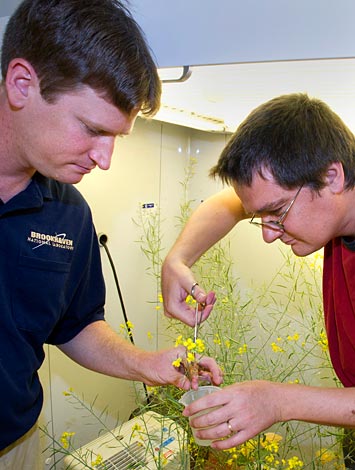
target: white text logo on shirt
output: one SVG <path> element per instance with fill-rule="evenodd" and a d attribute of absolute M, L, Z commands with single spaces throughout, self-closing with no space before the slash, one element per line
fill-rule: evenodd
<path fill-rule="evenodd" d="M 47 234 L 31 231 L 27 239 L 28 242 L 35 244 L 35 246 L 31 249 L 35 250 L 45 245 L 57 248 L 69 250 L 74 250 L 74 244 L 72 240 L 66 238 L 66 233 L 57 234 L 53 235 Z"/>

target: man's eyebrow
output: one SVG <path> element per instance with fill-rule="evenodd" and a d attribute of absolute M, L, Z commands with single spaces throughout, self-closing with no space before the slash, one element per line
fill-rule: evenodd
<path fill-rule="evenodd" d="M 118 137 L 124 137 L 130 135 L 131 131 L 131 129 L 127 130 L 128 131 L 120 129 L 117 133 L 115 129 L 111 129 L 107 127 L 106 128 L 100 123 L 95 123 L 95 122 L 88 119 L 87 118 L 85 122 L 82 118 L 81 120 L 86 126 L 99 135 L 112 135 Z"/>
<path fill-rule="evenodd" d="M 279 209 L 284 205 L 287 203 L 287 199 L 283 198 L 280 198 L 280 199 L 273 202 L 267 203 L 263 206 L 254 211 L 254 213 L 258 214 L 265 213 L 270 213 L 275 211 Z"/>

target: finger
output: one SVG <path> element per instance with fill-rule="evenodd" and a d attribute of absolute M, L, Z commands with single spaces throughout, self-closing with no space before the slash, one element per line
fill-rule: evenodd
<path fill-rule="evenodd" d="M 201 316 L 200 323 L 204 322 L 209 316 L 213 309 L 213 305 L 206 305 L 203 310 Z"/>
<path fill-rule="evenodd" d="M 232 448 L 240 445 L 244 443 L 255 436 L 254 434 L 248 434 L 244 431 L 238 431 L 232 435 L 228 438 L 220 440 L 215 440 L 211 443 L 211 447 L 217 450 L 224 450 Z"/>
<path fill-rule="evenodd" d="M 195 282 L 192 285 L 189 292 L 192 297 L 198 302 L 201 303 L 201 304 L 206 302 L 207 296 L 206 292 Z"/>
<path fill-rule="evenodd" d="M 175 318 L 192 327 L 194 326 L 195 312 L 194 308 L 185 303 L 185 299 L 184 301 L 180 303 L 177 307 L 173 308 L 169 308 L 165 307 L 164 312 L 165 316 L 169 318 Z"/>
<path fill-rule="evenodd" d="M 212 382 L 216 385 L 220 385 L 223 381 L 223 372 L 214 359 L 207 357 L 202 357 L 199 361 L 199 366 L 205 370 L 209 371 Z M 201 373 L 202 375 L 202 370 Z"/>
<path fill-rule="evenodd" d="M 208 293 L 206 299 L 206 305 L 211 305 L 213 306 L 215 304 L 216 300 L 216 296 L 214 292 L 212 291 Z"/>
<path fill-rule="evenodd" d="M 177 386 L 177 387 L 186 391 L 190 390 L 191 386 L 191 384 L 189 380 L 186 376 L 181 374 L 178 378 L 173 384 Z"/>

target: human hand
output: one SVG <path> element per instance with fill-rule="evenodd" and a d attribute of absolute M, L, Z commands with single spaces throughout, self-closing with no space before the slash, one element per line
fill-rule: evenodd
<path fill-rule="evenodd" d="M 143 368 L 144 377 L 142 379 L 148 386 L 155 386 L 171 384 L 185 390 L 192 388 L 197 388 L 197 377 L 187 377 L 185 368 L 181 365 L 180 367 L 174 367 L 173 362 L 180 358 L 186 356 L 186 348 L 182 346 L 178 346 L 167 350 L 163 350 L 149 353 L 145 352 Z M 214 359 L 209 357 L 201 357 L 198 362 L 201 375 L 205 375 L 209 377 L 212 383 L 216 385 L 220 385 L 223 379 L 223 375 L 221 370 Z"/>
<path fill-rule="evenodd" d="M 228 449 L 239 445 L 255 436 L 280 420 L 280 400 L 277 392 L 279 384 L 265 381 L 249 381 L 251 382 L 238 383 L 228 386 L 214 393 L 195 401 L 186 407 L 183 413 L 186 416 L 191 416 L 208 408 L 221 407 L 203 415 L 191 419 L 190 423 L 193 428 L 203 428 L 208 427 L 208 429 L 201 429 L 196 432 L 196 436 L 201 439 L 217 440 L 210 447 L 221 450 Z"/>
<path fill-rule="evenodd" d="M 175 318 L 190 326 L 194 326 L 195 318 L 195 309 L 193 305 L 189 305 L 186 301 L 187 296 L 191 294 L 192 285 L 195 285 L 193 294 L 196 301 L 204 305 L 200 321 L 202 322 L 206 320 L 211 312 L 216 299 L 215 292 L 206 293 L 200 286 L 196 285 L 195 277 L 190 269 L 184 264 L 171 261 L 166 259 L 163 265 L 162 272 L 162 293 L 164 305 L 164 312 L 167 317 Z"/>

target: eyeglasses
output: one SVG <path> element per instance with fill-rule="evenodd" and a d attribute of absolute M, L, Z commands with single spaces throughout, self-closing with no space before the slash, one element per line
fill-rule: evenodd
<path fill-rule="evenodd" d="M 274 230 L 285 231 L 285 228 L 283 223 L 287 216 L 295 201 L 301 190 L 303 186 L 303 184 L 297 191 L 294 197 L 279 218 L 275 221 L 270 221 L 260 222 L 254 221 L 256 214 L 254 213 L 251 218 L 250 223 L 257 226 L 261 228 L 263 227 Z"/>

